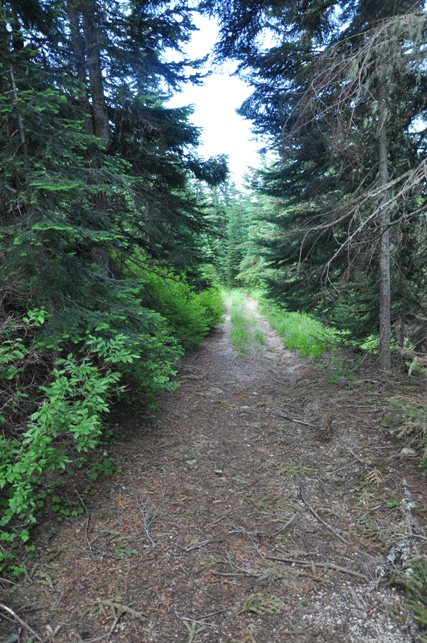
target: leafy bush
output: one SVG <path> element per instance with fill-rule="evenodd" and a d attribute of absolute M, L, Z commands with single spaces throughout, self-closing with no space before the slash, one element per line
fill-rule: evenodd
<path fill-rule="evenodd" d="M 49 329 L 50 317 L 44 310 L 33 309 L 23 318 L 11 317 L 5 320 L 0 332 L 0 382 L 1 388 L 0 423 L 3 427 L 0 443 L 0 527 L 8 528 L 0 533 L 0 540 L 13 540 L 16 536 L 16 524 L 28 526 L 36 522 L 38 509 L 43 505 L 39 491 L 53 488 L 56 473 L 66 472 L 90 450 L 98 446 L 103 434 L 103 415 L 109 411 L 113 399 L 125 391 L 125 382 L 133 380 L 140 396 L 153 406 L 160 391 L 175 389 L 178 384 L 170 379 L 176 374 L 175 367 L 183 352 L 182 344 L 188 348 L 194 347 L 222 316 L 222 302 L 219 290 L 211 289 L 196 294 L 185 281 L 166 274 L 145 273 L 143 282 L 122 289 L 114 314 L 104 314 L 104 322 L 93 316 L 79 321 L 78 332 L 65 332 L 53 339 Z M 28 540 L 28 531 L 25 527 L 20 534 L 22 540 Z M 143 306 L 148 302 L 152 309 Z"/>
<path fill-rule="evenodd" d="M 195 348 L 208 333 L 212 327 L 220 322 L 223 310 L 221 294 L 218 288 L 212 288 L 196 293 L 183 278 L 167 272 L 161 273 L 149 273 L 143 272 L 141 276 L 141 283 L 140 294 L 143 304 L 156 311 L 167 320 L 170 333 L 174 335 L 187 350 Z"/>
<path fill-rule="evenodd" d="M 14 517 L 27 525 L 35 523 L 39 503 L 38 489 L 52 479 L 51 473 L 66 471 L 78 454 L 83 454 L 97 446 L 101 440 L 103 415 L 109 411 L 112 398 L 123 392 L 124 386 L 119 382 L 124 374 L 135 379 L 146 400 L 152 400 L 159 391 L 177 386 L 169 378 L 175 374 L 174 365 L 182 352 L 175 339 L 168 334 L 165 321 L 156 313 L 145 311 L 146 329 L 129 335 L 118 332 L 105 323 L 86 333 L 84 337 L 64 338 L 62 344 L 57 344 L 53 353 L 33 330 L 47 319 L 46 313 L 37 323 L 32 314 L 21 320 L 10 320 L 3 328 L 4 340 L 0 347 L 0 380 L 3 396 L 3 414 L 0 418 L 4 428 L 0 443 L 0 488 L 2 492 L 0 503 L 0 527 L 6 527 Z M 40 382 L 29 387 L 24 378 L 31 366 Z M 12 540 L 16 535 L 8 530 L 0 534 L 0 540 Z M 65 347 L 74 345 L 74 350 L 61 357 Z M 26 528 L 20 533 L 23 540 L 28 539 L 28 532 Z M 52 355 L 57 356 L 52 368 Z M 41 385 L 42 374 L 46 382 Z"/>

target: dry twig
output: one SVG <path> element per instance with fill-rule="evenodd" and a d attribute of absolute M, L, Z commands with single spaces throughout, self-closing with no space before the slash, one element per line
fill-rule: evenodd
<path fill-rule="evenodd" d="M 314 429 L 318 428 L 316 427 L 310 423 L 296 418 L 293 418 L 282 413 L 278 414 L 284 419 L 286 419 L 292 422 L 300 424 L 308 427 Z"/>
<path fill-rule="evenodd" d="M 150 533 L 150 527 L 153 522 L 160 512 L 160 508 L 151 507 L 144 505 L 141 509 L 141 511 L 145 533 L 153 548 L 157 546 L 157 543 L 153 539 Z"/>
<path fill-rule="evenodd" d="M 89 552 L 90 557 L 94 556 L 93 555 L 92 548 L 89 538 L 89 534 L 90 516 L 91 518 L 90 513 L 87 508 L 82 498 L 76 489 L 74 489 L 75 492 L 80 501 L 80 502 L 86 513 L 87 519 L 86 517 L 85 530 L 85 538 L 86 542 Z"/>
<path fill-rule="evenodd" d="M 281 558 L 275 557 L 265 556 L 266 559 L 274 561 L 307 566 L 313 566 L 321 568 L 333 569 L 333 570 L 368 581 L 370 580 L 366 575 L 332 563 L 322 563 L 311 561 L 307 561 L 298 559 L 288 558 Z"/>
<path fill-rule="evenodd" d="M 202 541 L 194 544 L 190 546 L 183 549 L 186 553 L 196 549 L 200 549 L 205 546 L 209 544 L 216 542 L 212 540 L 207 539 L 209 540 Z"/>
<path fill-rule="evenodd" d="M 271 536 L 271 538 L 273 538 L 282 533 L 293 523 L 296 518 L 298 514 L 299 513 L 295 513 L 286 523 L 285 525 Z"/>
<path fill-rule="evenodd" d="M 42 641 L 42 638 L 24 621 L 10 608 L 2 603 L 0 603 L 0 609 L 2 609 L 8 613 L 23 627 L 29 631 L 32 635 L 34 637 L 38 640 L 36 641 Z"/>
<path fill-rule="evenodd" d="M 341 541 L 344 545 L 349 545 L 349 542 L 334 529 L 330 524 L 323 520 L 305 499 L 300 488 L 300 496 L 302 500 L 305 505 L 318 521 L 322 524 Z"/>

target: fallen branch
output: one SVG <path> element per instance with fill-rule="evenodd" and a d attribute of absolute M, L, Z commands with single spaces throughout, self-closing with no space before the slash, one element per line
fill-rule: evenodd
<path fill-rule="evenodd" d="M 293 522 L 294 521 L 298 514 L 299 513 L 295 513 L 286 523 L 283 527 L 272 535 L 271 538 L 273 538 L 285 531 Z"/>
<path fill-rule="evenodd" d="M 232 611 L 235 608 L 231 607 L 223 607 L 225 608 L 220 608 L 212 612 L 198 616 L 196 620 L 194 617 L 187 617 L 183 615 L 181 616 L 175 609 L 175 614 L 180 620 L 192 622 L 202 625 L 213 627 L 213 625 L 206 623 L 201 622 L 212 617 L 212 616 L 226 612 Z"/>
<path fill-rule="evenodd" d="M 42 638 L 24 621 L 10 608 L 5 605 L 1 603 L 0 604 L 0 609 L 2 609 L 9 613 L 20 625 L 29 631 L 36 640 L 41 642 Z"/>
<path fill-rule="evenodd" d="M 187 553 L 195 549 L 199 549 L 207 545 L 216 542 L 212 540 L 205 540 L 182 549 Z"/>
<path fill-rule="evenodd" d="M 354 589 L 350 585 L 349 590 L 349 591 L 357 608 L 362 611 L 366 611 L 366 607 L 362 604 Z"/>
<path fill-rule="evenodd" d="M 207 619 L 215 615 L 226 612 L 232 611 L 235 608 L 231 607 L 225 607 L 223 608 L 217 609 L 217 610 L 197 617 L 201 620 Z"/>
<path fill-rule="evenodd" d="M 266 559 L 274 561 L 287 563 L 292 564 L 296 564 L 306 566 L 313 566 L 320 568 L 328 568 L 333 569 L 342 573 L 369 581 L 369 579 L 366 575 L 359 572 L 356 572 L 347 568 L 339 566 L 333 563 L 320 563 L 312 561 L 306 561 L 298 559 L 288 558 L 281 558 L 277 557 L 265 556 Z"/>
<path fill-rule="evenodd" d="M 251 572 L 223 572 L 215 570 L 211 570 L 211 573 L 215 575 L 229 577 L 235 577 L 237 576 L 242 577 L 249 576 L 254 577 L 258 577 L 258 574 Z"/>
<path fill-rule="evenodd" d="M 313 429 L 316 429 L 317 427 L 308 422 L 295 418 L 293 418 L 282 413 L 279 413 L 280 417 L 281 417 L 290 421 L 296 423 L 306 426 Z"/>
<path fill-rule="evenodd" d="M 300 496 L 302 500 L 305 505 L 318 521 L 322 524 L 338 538 L 343 544 L 347 545 L 351 544 L 347 540 L 336 531 L 330 524 L 323 520 L 305 499 L 300 488 Z"/>
<path fill-rule="evenodd" d="M 106 641 L 108 642 L 110 639 L 119 621 L 125 612 L 123 611 L 119 613 L 115 619 L 107 635 Z"/>
<path fill-rule="evenodd" d="M 184 624 L 188 622 L 189 623 L 194 623 L 201 626 L 205 627 L 207 626 L 212 627 L 214 627 L 210 624 L 205 623 L 200 620 L 197 620 L 192 617 L 181 616 L 175 609 L 175 613 L 176 617 L 184 622 Z M 198 619 L 202 618 L 204 617 L 198 617 L 200 618 Z"/>
<path fill-rule="evenodd" d="M 160 508 L 150 507 L 144 505 L 141 509 L 141 511 L 145 533 L 153 548 L 154 548 L 158 545 L 153 539 L 151 535 L 150 530 L 151 525 L 160 512 Z"/>

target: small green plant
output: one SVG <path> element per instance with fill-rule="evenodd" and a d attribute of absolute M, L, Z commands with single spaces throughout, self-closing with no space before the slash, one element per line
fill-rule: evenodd
<path fill-rule="evenodd" d="M 89 479 L 93 481 L 97 479 L 101 475 L 106 476 L 110 476 L 114 473 L 120 470 L 109 460 L 105 460 L 102 462 L 97 462 L 92 464 L 86 472 L 86 474 L 89 478 Z"/>
<path fill-rule="evenodd" d="M 257 343 L 264 344 L 265 342 L 265 337 L 263 333 L 258 329 L 255 329 L 253 335 L 253 337 L 254 341 L 259 342 Z"/>
<path fill-rule="evenodd" d="M 118 558 L 123 559 L 129 558 L 133 555 L 138 553 L 137 551 L 133 550 L 124 544 L 120 544 L 113 548 L 114 552 Z"/>
<path fill-rule="evenodd" d="M 404 569 L 396 574 L 393 579 L 395 583 L 402 586 L 406 589 L 408 600 L 408 605 L 420 629 L 418 636 L 419 640 L 423 643 L 427 643 L 427 608 L 427 561 L 424 556 L 423 558 L 416 558 L 406 561 Z"/>
<path fill-rule="evenodd" d="M 13 554 L 9 552 L 5 552 L 0 549 L 0 574 L 2 575 L 6 575 L 11 572 L 11 571 L 13 567 L 12 561 L 16 558 Z"/>
<path fill-rule="evenodd" d="M 386 505 L 385 505 L 387 509 L 392 509 L 400 506 L 400 501 L 399 501 L 395 499 L 386 503 Z"/>
<path fill-rule="evenodd" d="M 196 635 L 206 630 L 206 627 L 202 626 L 197 627 L 197 622 L 193 621 L 190 623 L 186 621 L 183 621 L 183 622 L 189 633 L 189 637 L 187 643 L 193 643 L 195 639 Z"/>
<path fill-rule="evenodd" d="M 251 612 L 257 614 L 257 615 L 272 614 L 279 612 L 282 604 L 281 599 L 275 596 L 266 596 L 261 593 L 253 593 L 244 599 L 243 607 L 241 611 L 244 612 Z"/>
<path fill-rule="evenodd" d="M 414 436 L 421 451 L 421 457 L 419 463 L 419 467 L 423 470 L 422 475 L 427 476 L 427 409 L 422 399 L 419 404 L 415 404 L 400 397 L 392 400 L 387 409 L 387 412 L 379 422 L 379 423 L 392 429 L 393 436 L 397 440 L 410 436 Z"/>

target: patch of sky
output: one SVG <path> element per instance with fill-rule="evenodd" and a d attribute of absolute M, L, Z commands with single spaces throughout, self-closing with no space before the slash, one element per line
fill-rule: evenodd
<path fill-rule="evenodd" d="M 235 112 L 251 94 L 252 88 L 241 78 L 236 75 L 236 63 L 228 63 L 220 65 L 213 63 L 213 50 L 218 37 L 218 26 L 215 20 L 196 14 L 193 19 L 198 31 L 193 32 L 190 42 L 183 47 L 184 54 L 192 59 L 206 59 L 203 72 L 207 74 L 202 85 L 192 85 L 188 83 L 183 85 L 180 92 L 173 95 L 166 104 L 171 107 L 181 107 L 185 105 L 192 105 L 194 110 L 191 120 L 198 127 L 202 128 L 201 144 L 197 151 L 204 159 L 221 154 L 227 154 L 232 179 L 239 189 L 243 188 L 248 169 L 260 167 L 263 159 L 258 153 L 264 142 L 255 139 L 249 122 Z M 167 53 L 169 60 L 179 61 L 183 57 L 179 52 L 171 51 Z"/>

